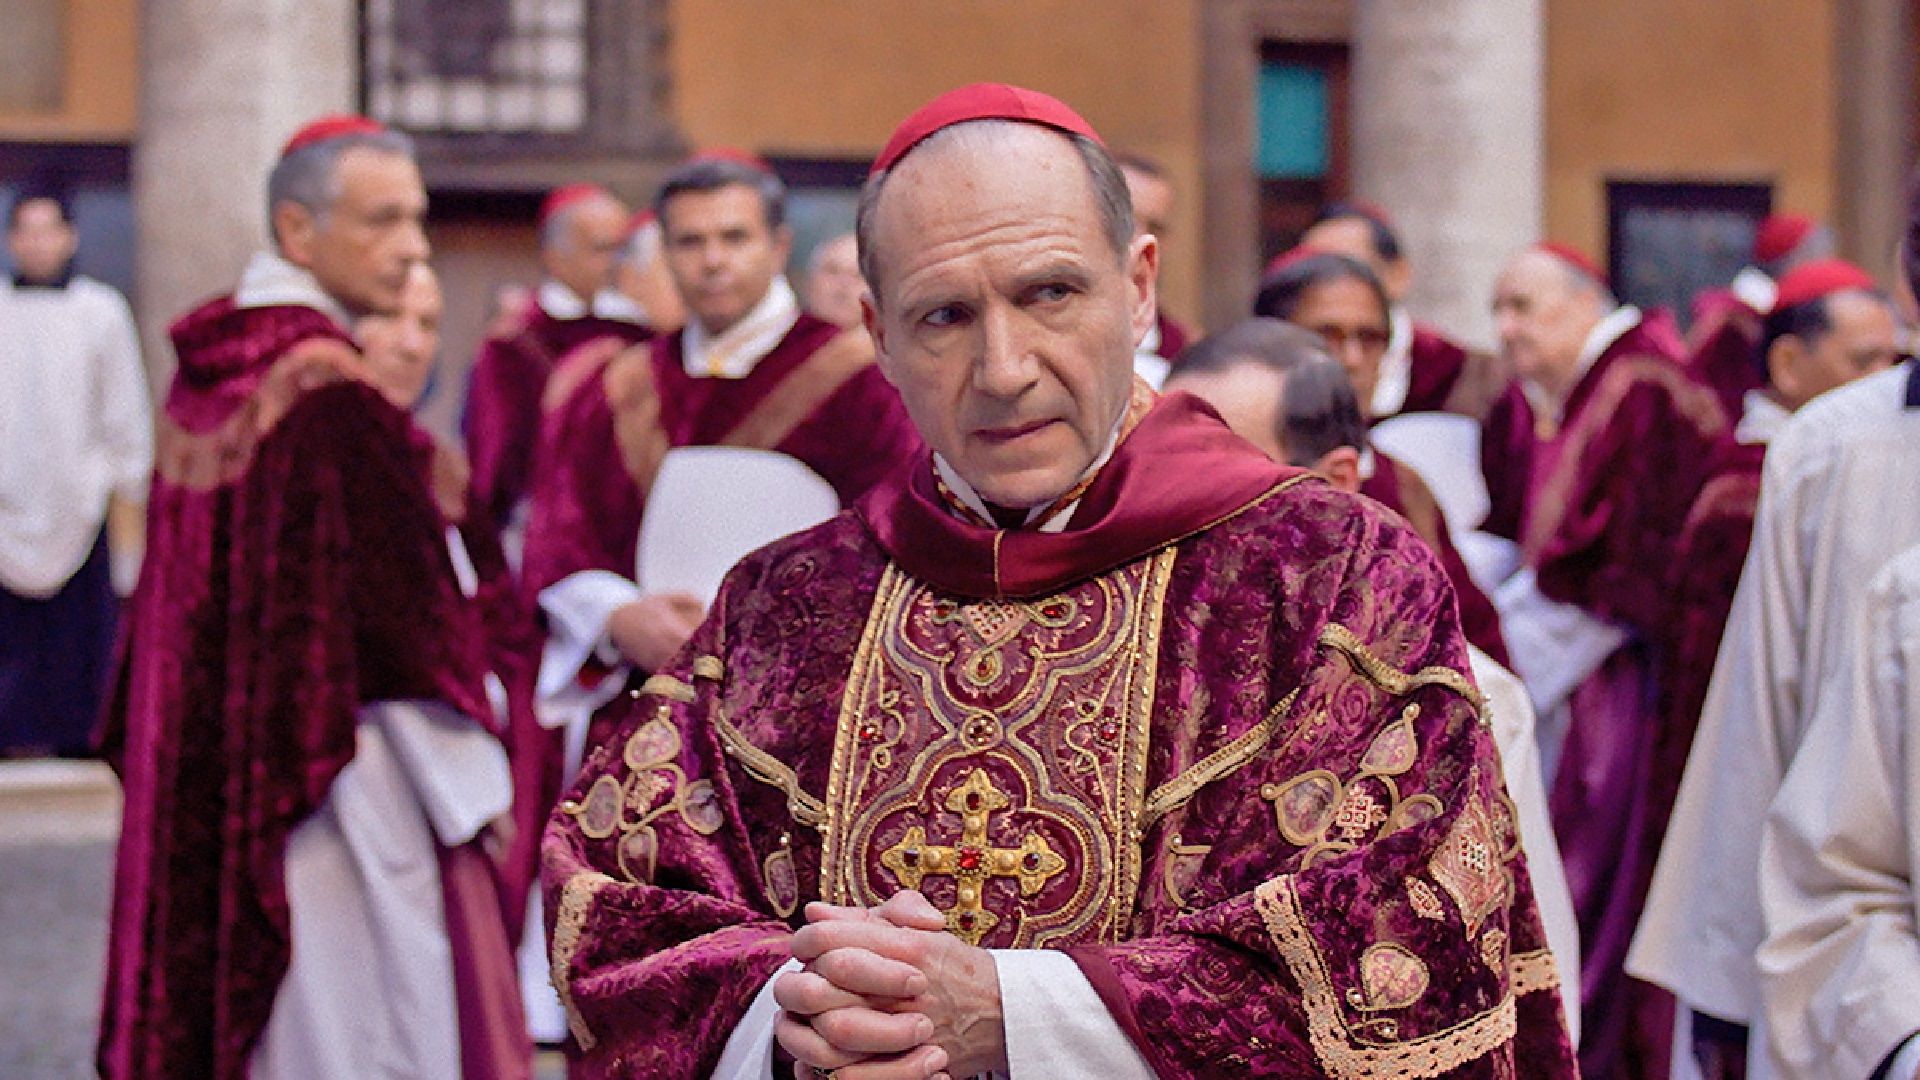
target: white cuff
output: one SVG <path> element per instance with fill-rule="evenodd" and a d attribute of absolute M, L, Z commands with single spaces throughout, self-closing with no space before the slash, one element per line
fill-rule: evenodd
<path fill-rule="evenodd" d="M 1539 717 L 1548 717 L 1629 638 L 1625 630 L 1592 615 L 1576 605 L 1552 600 L 1540 592 L 1534 570 L 1528 567 L 1518 572 L 1498 589 L 1493 597 L 1517 672 L 1527 686 Z"/>
<path fill-rule="evenodd" d="M 548 620 L 549 632 L 538 675 L 538 695 L 544 699 L 557 699 L 574 686 L 583 667 L 600 652 L 607 640 L 607 624 L 614 611 L 643 597 L 636 583 L 604 570 L 578 572 L 542 590 L 537 599 Z"/>
<path fill-rule="evenodd" d="M 1064 953 L 1043 949 L 990 949 L 999 978 L 1009 1076 L 1013 1080 L 1154 1080 L 1154 1072 L 1113 1018 L 1076 963 Z"/>
<path fill-rule="evenodd" d="M 769 977 L 730 1036 L 712 1075 L 712 1080 L 773 1080 L 773 1050 L 775 1026 L 781 1011 L 773 996 L 772 987 L 775 980 L 784 973 L 801 970 L 800 962 L 790 959 Z"/>

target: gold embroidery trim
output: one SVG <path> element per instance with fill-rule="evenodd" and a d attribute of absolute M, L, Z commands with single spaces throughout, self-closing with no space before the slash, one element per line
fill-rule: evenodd
<path fill-rule="evenodd" d="M 1333 1080 L 1371 1080 L 1390 1077 L 1399 1080 L 1437 1077 L 1479 1059 L 1505 1045 L 1517 1031 L 1517 1011 L 1512 993 L 1505 995 L 1498 1005 L 1450 1028 L 1404 1042 L 1362 1043 L 1350 1032 L 1341 1014 L 1342 1004 L 1333 987 L 1330 971 L 1313 942 L 1290 876 L 1267 880 L 1254 888 L 1255 903 L 1284 960 L 1301 987 L 1310 1040 L 1319 1061 Z"/>
<path fill-rule="evenodd" d="M 882 573 L 853 659 L 836 726 L 836 746 L 829 772 L 826 806 L 837 808 L 844 805 L 844 794 L 851 770 L 845 760 L 851 756 L 852 741 L 859 724 L 862 697 L 860 680 L 873 670 L 887 613 L 910 587 L 910 579 L 896 564 L 889 562 Z M 825 837 L 822 856 L 820 889 L 823 901 L 844 906 L 849 902 L 850 885 L 843 887 L 844 876 L 836 871 L 840 861 L 840 831 L 829 812 L 823 812 L 822 831 Z"/>
<path fill-rule="evenodd" d="M 684 704 L 693 704 L 696 700 L 696 694 L 692 686 L 670 675 L 657 674 L 648 678 L 640 689 L 640 695 L 652 695 Z"/>
<path fill-rule="evenodd" d="M 1560 980 L 1556 963 L 1550 951 L 1546 949 L 1512 954 L 1509 961 L 1509 982 L 1511 994 L 1516 997 L 1560 987 Z"/>
<path fill-rule="evenodd" d="M 786 794 L 788 810 L 797 823 L 821 829 L 827 821 L 826 807 L 822 801 L 804 791 L 793 769 L 751 742 L 725 718 L 721 710 L 716 707 L 712 715 L 714 727 L 721 740 L 725 752 L 736 760 L 750 777 L 759 782 L 779 789 Z"/>
<path fill-rule="evenodd" d="M 1148 796 L 1140 820 L 1140 829 L 1144 833 L 1152 828 L 1162 817 L 1185 804 L 1203 787 L 1232 774 L 1254 759 L 1271 741 L 1300 693 L 1297 687 L 1270 710 L 1261 722 L 1156 789 Z"/>
<path fill-rule="evenodd" d="M 1402 697 L 1424 686 L 1437 685 L 1452 690 L 1467 700 L 1480 716 L 1483 726 L 1487 724 L 1484 698 L 1470 680 L 1458 671 L 1444 666 L 1431 666 L 1410 674 L 1398 670 L 1376 654 L 1349 629 L 1337 623 L 1329 623 L 1320 634 L 1319 642 L 1345 654 L 1364 677 L 1394 697 Z"/>
<path fill-rule="evenodd" d="M 704 679 L 709 681 L 720 682 L 724 681 L 725 675 L 725 665 L 717 656 L 704 655 L 694 659 L 691 667 L 692 675 L 697 679 Z"/>
<path fill-rule="evenodd" d="M 572 995 L 569 971 L 579 947 L 579 942 L 591 905 L 601 890 L 615 883 L 614 879 L 596 871 L 582 871 L 572 876 L 564 885 L 552 939 L 550 979 L 564 1009 L 571 1032 L 582 1050 L 590 1050 L 598 1043 L 578 1009 Z"/>

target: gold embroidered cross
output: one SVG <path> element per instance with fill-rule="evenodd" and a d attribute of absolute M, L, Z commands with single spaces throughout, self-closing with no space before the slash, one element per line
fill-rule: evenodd
<path fill-rule="evenodd" d="M 1011 805 L 1008 797 L 996 789 L 984 769 L 975 768 L 965 781 L 948 792 L 945 807 L 962 816 L 962 834 L 958 846 L 929 845 L 922 827 L 911 827 L 901 841 L 882 853 L 881 861 L 906 888 L 917 889 L 926 875 L 944 875 L 956 878 L 956 903 L 946 913 L 948 930 L 974 946 L 1001 920 L 983 906 L 983 889 L 989 877 L 1018 878 L 1022 896 L 1033 896 L 1052 877 L 1066 868 L 1065 860 L 1039 835 L 1029 831 L 1019 848 L 989 848 L 988 829 L 990 815 Z"/>

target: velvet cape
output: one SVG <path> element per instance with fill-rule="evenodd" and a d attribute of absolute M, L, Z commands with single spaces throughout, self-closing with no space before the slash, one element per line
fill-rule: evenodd
<path fill-rule="evenodd" d="M 1489 597 L 1476 583 L 1452 539 L 1451 531 L 1436 498 L 1417 472 L 1387 455 L 1374 451 L 1375 472 L 1363 481 L 1360 492 L 1401 515 L 1434 551 L 1448 575 L 1458 599 L 1462 624 L 1467 640 L 1503 666 L 1512 667 L 1507 646 L 1500 629 L 1498 613 Z"/>
<path fill-rule="evenodd" d="M 355 375 L 359 361 L 343 332 L 317 310 L 293 306 L 238 309 L 223 298 L 191 312 L 172 328 L 180 365 L 161 419 L 144 570 L 125 622 L 106 714 L 105 748 L 125 793 L 112 912 L 99 1064 L 104 1077 L 243 1079 L 289 960 L 289 919 L 282 864 L 288 834 L 319 807 L 354 751 L 358 709 L 377 700 L 431 698 L 473 717 L 487 717 L 472 610 L 460 593 L 446 545 L 445 491 L 435 491 L 434 445 L 399 411 Z"/>
<path fill-rule="evenodd" d="M 844 505 L 863 494 L 920 447 L 898 395 L 874 366 L 864 330 L 845 331 L 803 314 L 789 333 L 746 377 L 736 380 L 692 377 L 681 362 L 681 332 L 635 346 L 601 338 L 563 356 L 546 390 L 522 577 L 530 609 L 539 590 L 579 571 L 604 570 L 631 578 L 648 491 L 662 455 L 672 446 L 736 445 L 779 450 L 802 461 L 833 485 Z M 536 876 L 540 833 L 564 782 L 561 733 L 538 726 L 529 710 L 517 718 L 509 737 L 516 786 L 515 839 L 505 863 L 508 896 L 526 896 Z M 528 661 L 537 664 L 537 640 Z"/>
<path fill-rule="evenodd" d="M 1609 346 L 1571 390 L 1561 421 L 1536 416 L 1518 389 L 1501 400 L 1487 422 L 1482 449 L 1492 507 L 1486 530 L 1516 540 L 1544 595 L 1629 630 L 1630 640 L 1571 694 L 1569 727 L 1548 797 L 1582 940 L 1582 1069 L 1593 1076 L 1666 1075 L 1671 1007 L 1654 988 L 1624 975 L 1623 962 L 1642 908 L 1675 778 L 1659 775 L 1671 736 L 1660 702 L 1658 659 L 1669 646 L 1679 611 L 1671 585 L 1683 529 L 1730 425 L 1715 396 L 1682 367 L 1670 323 L 1656 312 Z"/>
<path fill-rule="evenodd" d="M 922 697 L 867 685 L 863 671 L 929 660 L 889 632 L 891 613 L 914 611 L 905 633 L 965 645 L 945 673 L 992 682 L 1043 643 L 1099 632 L 1075 618 L 1151 579 L 1164 590 L 1148 610 L 1157 630 L 1101 660 L 1146 675 L 1133 704 L 1032 724 L 1034 733 L 1080 746 L 1094 772 L 1123 728 L 1142 797 L 1114 804 L 1137 827 L 1111 846 L 1086 845 L 1078 877 L 1135 860 L 1100 903 L 1067 900 L 1077 873 L 1049 862 L 1031 832 L 1075 842 L 1036 812 L 988 823 L 987 842 L 1008 845 L 1029 829 L 1024 867 L 1038 877 L 1031 898 L 1004 879 L 987 883 L 992 928 L 950 912 L 949 926 L 991 948 L 1028 938 L 1042 917 L 1085 915 L 1078 932 L 1055 931 L 1047 946 L 1066 949 L 1159 1076 L 1574 1076 L 1552 972 L 1489 733 L 1479 714 L 1449 585 L 1425 544 L 1378 506 L 1266 461 L 1189 396 L 1173 395 L 1151 410 L 1089 487 L 1064 533 L 1005 532 L 969 524 L 950 512 L 924 459 L 827 524 L 759 551 L 734 568 L 709 619 L 669 668 L 650 679 L 551 820 L 543 850 L 555 981 L 571 1014 L 576 1076 L 704 1077 L 749 1003 L 783 958 L 801 906 L 813 898 L 869 902 L 900 887 L 900 833 L 891 826 L 836 860 L 825 851 L 872 807 L 848 793 L 937 740 L 923 707 L 961 685 L 934 674 Z M 1020 780 L 1003 754 L 952 754 L 937 769 L 979 769 L 991 792 Z M 958 788 L 906 814 L 942 836 L 958 829 Z M 1085 670 L 1035 663 L 1021 669 L 1049 686 L 1075 682 Z M 935 905 L 964 907 L 948 878 L 921 883 Z M 1072 702 L 1048 693 L 1020 705 L 1038 718 Z"/>
<path fill-rule="evenodd" d="M 628 344 L 648 340 L 654 333 L 643 325 L 589 315 L 573 319 L 557 319 L 533 302 L 514 333 L 485 340 L 472 366 L 462 418 L 462 434 L 471 463 L 477 502 L 499 528 L 505 528 L 519 502 L 528 490 L 541 418 L 541 400 L 546 383 L 562 357 L 589 341 L 609 339 Z"/>

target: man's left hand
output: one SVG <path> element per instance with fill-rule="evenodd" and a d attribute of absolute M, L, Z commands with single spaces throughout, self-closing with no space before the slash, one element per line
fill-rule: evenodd
<path fill-rule="evenodd" d="M 822 981 L 808 986 L 839 1007 L 813 1018 L 812 1032 L 845 1054 L 855 1049 L 835 1044 L 834 1030 L 870 1030 L 881 1014 L 916 1014 L 931 1021 L 932 1033 L 926 1041 L 944 1052 L 940 1068 L 958 1077 L 1006 1069 L 1003 1021 L 997 971 L 990 953 L 946 933 L 944 917 L 917 892 L 907 890 L 872 911 L 818 904 L 808 907 L 809 925 L 794 935 L 792 954 Z M 843 1080 L 876 1080 L 897 1075 L 920 1077 L 926 1062 L 910 1054 L 896 1061 L 871 1060 L 840 1070 Z M 808 1055 L 795 1053 L 802 1062 L 832 1066 L 840 1062 L 811 1062 Z M 886 991 L 911 990 L 905 997 Z M 827 1016 L 835 1020 L 821 1030 Z"/>

